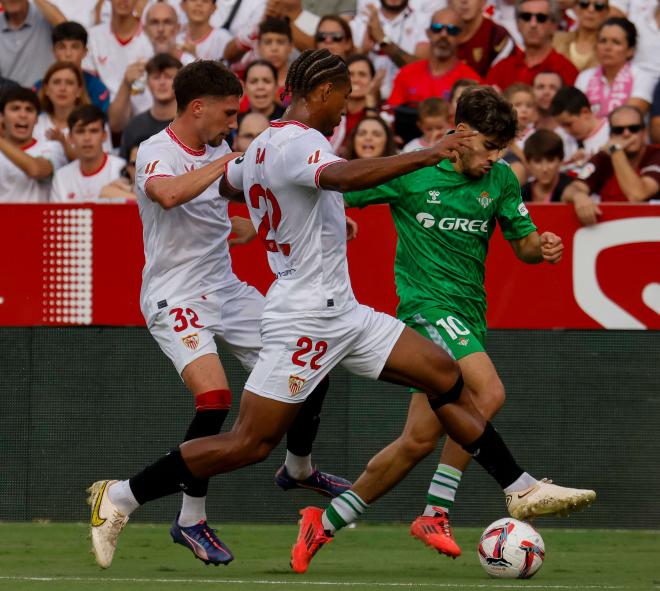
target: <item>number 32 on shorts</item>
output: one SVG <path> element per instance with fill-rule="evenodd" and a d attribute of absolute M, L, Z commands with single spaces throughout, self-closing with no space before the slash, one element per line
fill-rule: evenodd
<path fill-rule="evenodd" d="M 327 351 L 328 345 L 326 341 L 320 340 L 315 342 L 309 337 L 303 336 L 298 339 L 297 344 L 298 349 L 293 354 L 291 359 L 293 364 L 302 367 L 306 367 L 308 363 L 312 370 L 317 370 L 321 368 L 320 361 Z M 314 354 L 308 359 L 303 358 L 307 356 L 311 353 Z"/>

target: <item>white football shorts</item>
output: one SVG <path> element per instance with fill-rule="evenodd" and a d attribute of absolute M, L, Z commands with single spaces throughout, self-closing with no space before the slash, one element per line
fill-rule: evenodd
<path fill-rule="evenodd" d="M 186 366 L 199 357 L 211 353 L 218 353 L 214 337 L 218 338 L 237 358 L 246 370 L 250 371 L 256 364 L 261 346 L 260 327 L 265 298 L 255 287 L 243 282 L 237 282 L 211 293 L 178 303 L 160 310 L 149 319 L 148 326 L 149 331 L 180 374 Z"/>
<path fill-rule="evenodd" d="M 247 381 L 245 389 L 261 396 L 289 403 L 299 403 L 305 400 L 323 378 L 338 364 L 357 375 L 374 379 L 378 378 L 393 348 L 405 326 L 401 321 L 364 305 L 358 304 L 349 311 L 334 317 L 264 319 L 261 326 L 263 347 L 260 352 L 258 361 Z"/>

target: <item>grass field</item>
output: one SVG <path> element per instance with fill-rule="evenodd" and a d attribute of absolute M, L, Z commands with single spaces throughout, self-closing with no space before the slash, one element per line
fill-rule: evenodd
<path fill-rule="evenodd" d="M 0 589 L 27 591 L 146 591 L 188 589 L 221 589 L 225 591 L 241 591 L 287 589 L 298 591 L 354 588 L 358 591 L 408 589 L 469 591 L 483 589 L 624 589 L 633 591 L 660 589 L 660 532 L 610 530 L 567 530 L 539 528 L 546 542 L 546 561 L 540 572 L 528 582 L 489 579 L 479 566 L 475 548 L 479 533 L 476 529 L 458 529 L 456 535 L 464 555 L 455 562 L 439 555 L 409 537 L 406 526 L 363 525 L 341 532 L 334 542 L 321 550 L 306 575 L 292 575 L 288 565 L 289 548 L 296 535 L 296 526 L 235 524 L 223 526 L 221 533 L 237 558 L 229 567 L 205 566 L 182 547 L 172 544 L 165 525 L 130 524 L 122 535 L 113 567 L 103 572 L 95 566 L 88 547 L 87 526 L 82 524 L 0 523 Z"/>

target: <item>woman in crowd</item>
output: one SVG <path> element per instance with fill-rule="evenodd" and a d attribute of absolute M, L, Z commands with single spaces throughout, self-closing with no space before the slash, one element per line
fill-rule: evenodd
<path fill-rule="evenodd" d="M 330 14 L 322 17 L 317 27 L 314 39 L 316 49 L 328 49 L 332 54 L 339 55 L 345 62 L 354 51 L 352 35 L 350 27 L 346 21 L 337 15 Z"/>
<path fill-rule="evenodd" d="M 274 66 L 268 61 L 259 59 L 252 62 L 246 69 L 244 81 L 245 95 L 241 107 L 242 112 L 260 113 L 271 120 L 280 118 L 284 112 L 284 108 L 279 104 L 277 94 L 277 72 Z"/>
<path fill-rule="evenodd" d="M 348 159 L 365 158 L 371 158 L 395 155 L 397 151 L 393 133 L 388 125 L 379 116 L 366 116 L 357 124 L 350 137 L 348 155 Z"/>
<path fill-rule="evenodd" d="M 556 32 L 553 38 L 553 47 L 571 61 L 579 71 L 598 66 L 599 62 L 596 52 L 598 30 L 600 26 L 609 15 L 609 6 L 607 0 L 578 0 L 573 7 L 577 18 L 577 28 L 572 31 L 562 31 Z"/>
<path fill-rule="evenodd" d="M 654 85 L 653 77 L 629 61 L 634 57 L 637 40 L 636 26 L 627 19 L 619 17 L 611 17 L 603 22 L 598 31 L 596 52 L 600 65 L 580 72 L 574 85 L 584 92 L 590 101 L 594 113 L 603 119 L 616 108 L 624 104 L 628 104 L 639 108 L 643 113 L 647 113 L 651 104 Z"/>

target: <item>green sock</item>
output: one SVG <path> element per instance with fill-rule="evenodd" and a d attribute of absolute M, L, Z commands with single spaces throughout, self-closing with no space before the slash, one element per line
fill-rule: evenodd
<path fill-rule="evenodd" d="M 430 485 L 427 494 L 427 504 L 423 515 L 428 516 L 435 515 L 439 508 L 448 513 L 454 503 L 455 495 L 462 476 L 462 472 L 451 466 L 444 464 L 439 464 Z"/>
<path fill-rule="evenodd" d="M 356 521 L 363 512 L 367 509 L 368 505 L 356 494 L 353 491 L 349 490 L 334 499 L 322 515 L 323 528 L 333 534 L 338 530 Z"/>

